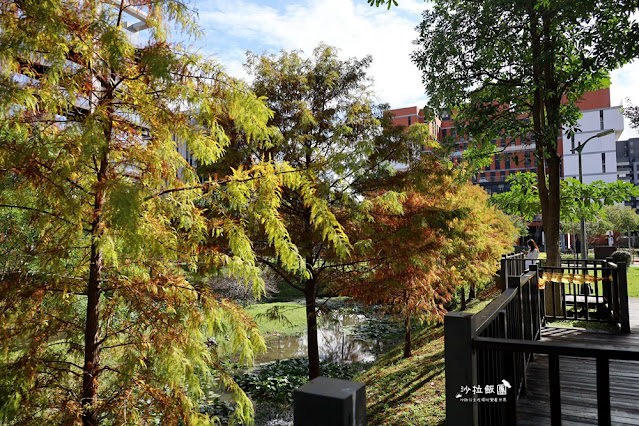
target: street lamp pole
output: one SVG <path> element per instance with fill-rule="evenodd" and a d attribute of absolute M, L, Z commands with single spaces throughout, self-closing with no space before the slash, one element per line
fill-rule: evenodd
<path fill-rule="evenodd" d="M 583 184 L 582 159 L 582 152 L 585 146 L 590 140 L 601 137 L 605 136 L 614 132 L 613 128 L 600 132 L 593 136 L 587 139 L 582 143 L 580 142 L 578 146 L 570 151 L 574 154 L 576 151 L 578 154 L 579 178 L 580 183 Z M 580 221 L 581 229 L 581 251 L 582 259 L 587 260 L 587 244 L 585 226 L 585 221 L 583 213 Z"/>

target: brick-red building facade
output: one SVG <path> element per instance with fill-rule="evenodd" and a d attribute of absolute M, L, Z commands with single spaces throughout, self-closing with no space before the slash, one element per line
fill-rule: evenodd
<path fill-rule="evenodd" d="M 475 181 L 490 193 L 496 193 L 508 190 L 508 186 L 505 181 L 510 174 L 521 172 L 536 172 L 537 161 L 534 155 L 535 145 L 534 137 L 530 135 L 519 138 L 511 138 L 504 134 L 501 138 L 492 140 L 500 151 L 493 159 L 492 164 L 476 176 Z M 432 123 L 434 133 L 440 141 L 450 137 L 457 144 L 457 151 L 454 155 L 460 155 L 468 147 L 469 141 L 468 135 L 458 134 L 450 116 L 442 116 L 436 123 Z M 577 103 L 580 110 L 588 110 L 610 107 L 610 89 L 606 88 L 597 91 L 585 93 L 582 100 Z M 389 111 L 394 115 L 394 121 L 396 125 L 409 126 L 415 123 L 424 123 L 423 111 L 416 107 L 406 107 Z M 559 155 L 563 156 L 563 144 L 561 138 L 558 138 L 558 147 Z"/>

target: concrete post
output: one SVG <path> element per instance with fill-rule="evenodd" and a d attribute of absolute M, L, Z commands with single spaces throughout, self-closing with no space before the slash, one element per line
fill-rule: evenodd
<path fill-rule="evenodd" d="M 366 426 L 366 407 L 365 384 L 351 381 L 324 377 L 319 376 L 294 391 L 294 426 Z"/>

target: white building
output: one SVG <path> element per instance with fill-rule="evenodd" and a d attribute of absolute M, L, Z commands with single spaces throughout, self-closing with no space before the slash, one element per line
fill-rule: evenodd
<path fill-rule="evenodd" d="M 579 179 L 578 154 L 571 151 L 581 143 L 604 131 L 612 129 L 612 133 L 599 137 L 595 137 L 588 141 L 582 152 L 583 183 L 590 183 L 599 180 L 609 183 L 617 181 L 617 163 L 616 144 L 624 128 L 623 117 L 620 106 L 610 106 L 610 100 L 609 89 L 603 89 L 596 92 L 588 93 L 579 104 L 583 117 L 577 122 L 581 132 L 576 133 L 573 138 L 567 136 L 565 131 L 562 136 L 563 150 L 563 166 L 564 176 Z"/>

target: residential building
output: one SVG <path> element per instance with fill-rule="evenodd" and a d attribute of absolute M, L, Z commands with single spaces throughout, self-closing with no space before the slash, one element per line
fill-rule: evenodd
<path fill-rule="evenodd" d="M 610 95 L 610 89 L 606 88 L 593 92 L 588 92 L 578 104 L 582 115 L 577 124 L 578 131 L 570 138 L 565 129 L 563 133 L 563 167 L 564 177 L 579 178 L 578 154 L 571 152 L 581 143 L 601 132 L 612 129 L 613 133 L 603 136 L 594 138 L 587 142 L 581 154 L 582 160 L 583 179 L 584 183 L 590 183 L 599 180 L 609 183 L 617 181 L 617 161 L 618 155 L 617 142 L 624 128 L 623 117 L 621 110 L 621 105 L 611 106 Z"/>
<path fill-rule="evenodd" d="M 617 172 L 618 180 L 631 183 L 637 185 L 639 184 L 639 138 L 631 138 L 630 140 L 616 142 L 616 152 Z M 632 197 L 631 199 L 626 201 L 625 205 L 633 208 L 639 211 L 639 207 L 637 197 Z"/>
<path fill-rule="evenodd" d="M 562 166 L 562 176 L 578 178 L 578 155 L 570 151 L 589 138 L 605 130 L 612 129 L 612 133 L 602 137 L 591 139 L 584 148 L 582 155 L 583 174 L 584 182 L 588 183 L 598 180 L 613 182 L 617 180 L 617 157 L 616 143 L 623 130 L 623 117 L 620 106 L 611 106 L 610 90 L 607 88 L 592 92 L 587 92 L 577 104 L 583 116 L 579 120 L 577 126 L 579 130 L 570 138 L 566 131 L 562 132 L 562 137 L 558 138 L 558 152 L 563 157 Z M 512 138 L 505 134 L 501 138 L 492 140 L 500 151 L 495 157 L 491 165 L 477 175 L 475 181 L 491 194 L 509 190 L 506 179 L 510 174 L 521 172 L 536 172 L 537 161 L 534 155 L 535 143 L 533 135 L 522 137 Z M 438 136 L 438 140 L 451 139 L 457 145 L 452 157 L 460 157 L 471 141 L 469 135 L 458 134 L 450 116 L 444 114 L 433 130 Z M 396 125 L 409 126 L 416 122 L 424 123 L 424 116 L 416 106 L 391 110 L 395 117 Z"/>

